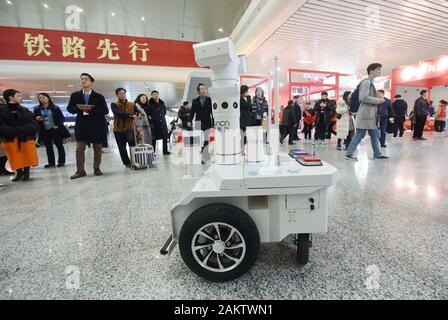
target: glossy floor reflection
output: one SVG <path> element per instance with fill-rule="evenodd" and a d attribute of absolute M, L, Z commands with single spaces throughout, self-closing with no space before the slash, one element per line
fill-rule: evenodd
<path fill-rule="evenodd" d="M 177 250 L 168 258 L 159 256 L 159 249 L 170 234 L 169 210 L 180 197 L 184 168 L 172 165 L 168 158 L 159 159 L 158 167 L 150 171 L 134 172 L 122 166 L 115 146 L 104 156 L 103 165 L 104 177 L 90 177 L 72 182 L 68 178 L 75 171 L 73 144 L 67 144 L 69 164 L 65 168 L 45 170 L 41 167 L 32 170 L 32 182 L 11 185 L 4 176 L 0 178 L 5 187 L 0 190 L 0 299 L 260 299 L 448 299 L 448 138 L 429 135 L 427 142 L 412 142 L 408 132 L 403 140 L 389 140 L 386 153 L 392 157 L 389 161 L 373 160 L 368 139 L 363 142 L 359 150 L 360 161 L 356 163 L 346 160 L 343 152 L 337 152 L 335 143 L 315 148 L 319 155 L 339 169 L 337 183 L 331 190 L 329 233 L 315 236 L 309 264 L 301 269 L 295 264 L 292 240 L 287 238 L 280 244 L 263 245 L 258 262 L 250 273 L 234 282 L 225 284 L 211 284 L 193 275 L 183 263 Z M 298 146 L 312 150 L 311 144 L 302 141 Z M 39 149 L 43 165 L 45 161 L 44 150 Z"/>

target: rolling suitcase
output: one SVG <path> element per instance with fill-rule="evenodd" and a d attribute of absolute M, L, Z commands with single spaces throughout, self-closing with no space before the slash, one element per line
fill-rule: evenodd
<path fill-rule="evenodd" d="M 136 108 L 142 117 L 143 118 L 134 120 L 134 128 L 135 140 L 136 146 L 130 148 L 131 158 L 131 166 L 136 170 L 149 168 L 153 168 L 155 164 L 155 154 L 153 146 L 151 145 L 152 139 L 152 135 L 148 120 L 146 114 L 143 109 L 136 105 Z"/>
<path fill-rule="evenodd" d="M 132 167 L 136 170 L 150 168 L 154 168 L 155 158 L 154 150 L 152 145 L 144 144 L 140 145 L 133 147 L 131 147 L 131 163 Z"/>

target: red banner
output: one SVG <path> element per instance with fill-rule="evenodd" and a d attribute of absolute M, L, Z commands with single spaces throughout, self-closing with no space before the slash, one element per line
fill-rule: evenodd
<path fill-rule="evenodd" d="M 61 62 L 73 62 L 119 64 L 178 67 L 188 67 L 197 68 L 192 47 L 193 42 L 148 38 L 66 31 L 5 27 L 0 27 L 0 60 L 56 61 Z"/>

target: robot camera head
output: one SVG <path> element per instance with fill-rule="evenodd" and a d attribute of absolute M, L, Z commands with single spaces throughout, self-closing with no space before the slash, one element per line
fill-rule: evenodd
<path fill-rule="evenodd" d="M 236 53 L 233 42 L 230 38 L 224 38 L 192 45 L 195 53 L 195 58 L 198 65 L 202 67 L 218 65 L 227 64 L 238 61 L 239 59 Z"/>

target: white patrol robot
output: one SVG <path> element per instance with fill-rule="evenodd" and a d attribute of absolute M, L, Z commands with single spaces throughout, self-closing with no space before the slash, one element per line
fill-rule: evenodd
<path fill-rule="evenodd" d="M 303 166 L 287 154 L 274 155 L 258 162 L 244 160 L 241 151 L 241 136 L 239 128 L 240 104 L 239 74 L 245 69 L 245 57 L 236 54 L 232 40 L 228 38 L 193 45 L 197 64 L 202 67 L 209 66 L 213 72 L 212 81 L 213 88 L 208 89 L 213 103 L 213 112 L 215 120 L 215 163 L 196 182 L 171 211 L 172 227 L 172 235 L 161 250 L 161 254 L 170 254 L 177 243 L 183 260 L 194 273 L 206 279 L 219 282 L 233 280 L 246 273 L 254 264 L 258 255 L 260 243 L 280 242 L 290 234 L 296 234 L 297 258 L 299 265 L 308 263 L 311 234 L 327 232 L 327 190 L 333 183 L 337 169 L 324 162 L 319 166 L 309 167 Z"/>

